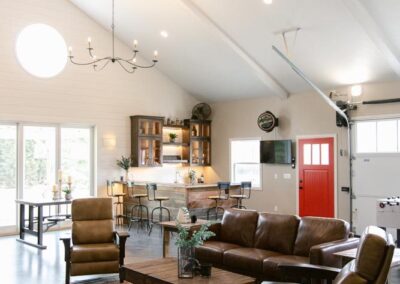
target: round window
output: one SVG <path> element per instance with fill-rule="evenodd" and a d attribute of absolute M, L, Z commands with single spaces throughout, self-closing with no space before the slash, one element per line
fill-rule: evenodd
<path fill-rule="evenodd" d="M 18 60 L 24 69 L 29 73 L 35 76 L 43 78 L 48 78 L 53 77 L 60 73 L 64 68 L 67 62 L 67 49 L 65 41 L 59 32 L 52 27 L 44 24 L 32 24 L 23 29 L 18 36 L 16 44 L 16 53 Z"/>

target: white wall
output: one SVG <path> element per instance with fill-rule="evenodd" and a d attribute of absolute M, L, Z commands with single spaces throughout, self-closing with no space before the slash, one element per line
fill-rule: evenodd
<path fill-rule="evenodd" d="M 61 33 L 68 44 L 74 47 L 74 52 L 77 57 L 85 58 L 86 38 L 91 35 L 98 56 L 110 55 L 111 45 L 110 33 L 98 25 L 67 0 L 0 1 L 0 121 L 17 121 L 63 123 L 73 123 L 95 125 L 97 130 L 97 181 L 99 194 L 104 194 L 105 180 L 122 175 L 115 165 L 115 160 L 121 156 L 130 154 L 130 125 L 129 116 L 139 114 L 187 118 L 193 105 L 198 102 L 181 88 L 155 69 L 141 70 L 133 75 L 126 73 L 118 65 L 110 65 L 101 72 L 95 72 L 89 67 L 79 67 L 68 63 L 62 74 L 50 79 L 38 79 L 26 73 L 18 63 L 14 52 L 17 35 L 26 26 L 33 23 L 43 23 L 51 25 Z M 116 137 L 117 145 L 115 149 L 104 148 L 102 141 L 105 136 Z M 117 41 L 117 52 L 128 57 L 128 48 Z M 172 172 L 166 168 L 167 173 Z"/>
<path fill-rule="evenodd" d="M 317 135 L 334 134 L 337 138 L 337 149 L 347 149 L 347 129 L 336 127 L 335 118 L 335 113 L 316 93 L 310 92 L 308 93 L 291 95 L 287 100 L 283 100 L 275 98 L 261 98 L 217 103 L 213 105 L 213 134 L 212 142 L 213 148 L 212 157 L 213 163 L 212 170 L 206 171 L 209 181 L 224 180 L 229 179 L 229 138 L 260 137 L 264 140 L 275 139 L 291 139 L 295 141 L 297 135 Z M 263 191 L 255 191 L 251 200 L 246 203 L 248 207 L 263 211 L 273 211 L 276 205 L 278 212 L 296 214 L 296 179 L 297 169 L 293 169 L 289 166 L 264 164 L 262 173 Z M 349 194 L 340 191 L 340 187 L 349 185 L 348 156 L 338 156 L 337 188 L 338 202 L 337 206 L 338 212 L 337 216 L 349 220 Z M 386 83 L 364 85 L 363 96 L 355 100 L 367 100 L 399 97 L 400 82 L 388 82 Z M 361 105 L 357 111 L 352 112 L 352 116 L 360 116 L 394 114 L 400 114 L 400 103 L 395 104 L 377 105 L 371 106 Z M 267 110 L 272 111 L 279 119 L 280 126 L 271 133 L 265 133 L 259 129 L 256 122 L 258 115 Z M 291 179 L 283 179 L 283 173 L 291 173 Z M 346 88 L 339 91 L 344 93 L 350 91 Z M 273 178 L 276 173 L 279 179 Z"/>

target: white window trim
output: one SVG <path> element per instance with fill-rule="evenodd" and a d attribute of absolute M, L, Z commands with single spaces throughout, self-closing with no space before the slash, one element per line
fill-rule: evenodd
<path fill-rule="evenodd" d="M 251 140 L 257 140 L 261 142 L 261 137 L 247 137 L 243 138 L 230 138 L 229 141 L 229 179 L 231 183 L 232 181 L 232 169 L 231 164 L 232 166 L 231 155 L 231 143 L 232 141 Z M 260 174 L 259 172 L 260 178 L 260 185 L 257 187 L 252 187 L 252 190 L 262 191 L 263 189 L 263 165 L 262 163 L 258 163 L 260 164 Z"/>

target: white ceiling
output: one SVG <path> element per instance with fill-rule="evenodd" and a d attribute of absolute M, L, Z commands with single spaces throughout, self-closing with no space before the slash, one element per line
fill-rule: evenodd
<path fill-rule="evenodd" d="M 116 0 L 116 35 L 127 44 L 131 44 L 133 39 L 139 39 L 141 55 L 150 59 L 154 49 L 159 49 L 160 61 L 157 68 L 192 94 L 208 102 L 243 98 L 276 95 L 281 91 L 291 93 L 303 92 L 310 89 L 271 48 L 273 44 L 284 51 L 282 37 L 274 33 L 277 31 L 296 26 L 301 27 L 294 43 L 294 32 L 288 35 L 290 57 L 305 74 L 323 89 L 328 89 L 358 83 L 395 80 L 400 76 L 394 72 L 394 67 L 400 66 L 399 55 L 400 49 L 400 18 L 397 14 L 400 10 L 400 0 L 273 0 L 273 5 L 267 5 L 260 0 Z M 111 0 L 70 0 L 100 24 L 109 29 L 111 17 Z M 166 40 L 160 36 L 160 30 L 168 30 L 169 36 Z"/>

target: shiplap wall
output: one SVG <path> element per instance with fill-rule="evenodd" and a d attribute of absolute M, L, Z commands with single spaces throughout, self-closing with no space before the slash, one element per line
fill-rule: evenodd
<path fill-rule="evenodd" d="M 127 74 L 117 65 L 110 65 L 101 72 L 93 72 L 90 67 L 80 67 L 68 64 L 62 73 L 52 79 L 41 79 L 33 77 L 24 71 L 17 61 L 15 53 L 15 43 L 19 32 L 26 26 L 33 23 L 43 23 L 51 25 L 61 33 L 68 45 L 73 46 L 75 55 L 82 58 L 86 58 L 86 39 L 90 34 L 98 57 L 109 55 L 111 51 L 111 42 L 110 33 L 97 24 L 67 0 L 20 0 L 4 1 L 0 2 L 0 121 L 11 121 L 57 123 L 92 125 L 96 126 L 97 156 L 97 190 L 99 195 L 104 194 L 104 186 L 107 179 L 120 176 L 121 172 L 115 167 L 115 160 L 122 155 L 130 155 L 130 125 L 129 116 L 137 114 L 155 115 L 185 118 L 189 116 L 191 108 L 197 101 L 177 85 L 155 69 L 137 71 L 135 75 Z M 103 146 L 103 137 L 115 136 L 117 143 L 115 149 L 109 149 Z M 118 54 L 129 57 L 129 48 L 117 40 L 116 46 Z M 164 169 L 169 174 L 175 174 L 171 169 Z M 152 173 L 151 169 L 145 172 L 149 177 Z M 159 168 L 155 174 L 155 178 L 161 173 Z"/>

